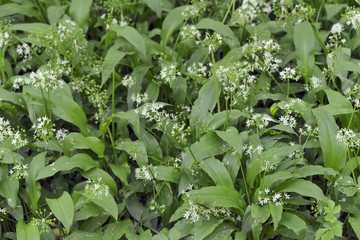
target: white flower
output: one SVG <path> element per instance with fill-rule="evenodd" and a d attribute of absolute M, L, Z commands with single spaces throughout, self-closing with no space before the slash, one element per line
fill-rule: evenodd
<path fill-rule="evenodd" d="M 331 33 L 336 34 L 341 34 L 344 29 L 342 24 L 340 23 L 336 23 L 332 26 L 331 31 Z"/>

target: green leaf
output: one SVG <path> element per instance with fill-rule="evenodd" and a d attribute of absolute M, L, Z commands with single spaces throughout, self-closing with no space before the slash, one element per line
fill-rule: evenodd
<path fill-rule="evenodd" d="M 40 19 L 41 18 L 38 11 L 31 7 L 34 7 L 29 5 L 25 4 L 20 5 L 15 3 L 10 3 L 8 4 L 4 4 L 0 5 L 0 18 L 1 18 L 9 16 L 16 14 L 22 14 L 29 17 L 35 17 L 38 19 Z"/>
<path fill-rule="evenodd" d="M 182 239 L 186 236 L 190 235 L 192 233 L 195 226 L 195 225 L 190 223 L 187 219 L 183 219 L 181 220 L 176 222 L 176 223 L 169 231 L 169 232 L 168 236 L 170 240 L 177 240 Z"/>
<path fill-rule="evenodd" d="M 64 142 L 68 141 L 77 149 L 90 149 L 97 154 L 99 158 L 100 158 L 104 157 L 104 153 L 105 147 L 104 143 L 102 141 L 95 137 L 90 136 L 88 137 L 83 136 L 81 133 L 71 132 L 73 133 L 68 134 L 65 139 Z"/>
<path fill-rule="evenodd" d="M 266 175 L 263 179 L 261 186 L 261 190 L 262 189 L 270 188 L 271 187 L 273 183 L 278 182 L 276 181 L 286 180 L 293 177 L 294 176 L 292 173 L 284 171 L 278 171 L 272 174 Z"/>
<path fill-rule="evenodd" d="M 283 208 L 283 206 L 281 205 L 276 206 L 274 203 L 270 202 L 269 204 L 270 212 L 271 215 L 273 220 L 274 225 L 274 229 L 276 230 L 282 218 Z"/>
<path fill-rule="evenodd" d="M 80 128 L 83 134 L 83 135 L 88 136 L 89 132 L 86 127 L 87 121 L 86 115 L 85 114 L 82 108 L 72 99 L 63 95 L 64 94 L 56 94 L 58 93 L 52 95 L 51 101 L 53 106 L 52 109 L 54 114 L 58 116 L 58 117 L 75 125 Z"/>
<path fill-rule="evenodd" d="M 35 226 L 33 222 L 28 223 L 30 224 L 25 224 L 23 219 L 21 219 L 16 225 L 16 238 L 19 240 L 40 240 L 40 234 L 38 228 L 36 227 Z"/>
<path fill-rule="evenodd" d="M 50 24 L 53 25 L 59 22 L 60 18 L 62 17 L 66 10 L 68 6 L 49 6 L 47 10 L 47 13 Z"/>
<path fill-rule="evenodd" d="M 201 166 L 206 173 L 211 177 L 214 182 L 216 186 L 224 186 L 228 187 L 233 188 L 233 183 L 229 173 L 221 162 L 213 157 L 209 158 L 208 158 L 201 162 Z"/>
<path fill-rule="evenodd" d="M 67 240 L 98 240 L 103 238 L 104 233 L 94 233 L 79 231 L 78 231 L 69 235 L 66 239 Z"/>
<path fill-rule="evenodd" d="M 227 239 L 236 228 L 234 225 L 229 223 L 224 222 L 216 228 L 210 235 L 205 238 L 207 240 L 220 240 Z"/>
<path fill-rule="evenodd" d="M 161 13 L 163 9 L 167 10 L 167 11 L 171 10 L 172 7 L 170 2 L 167 0 L 143 0 L 144 3 L 151 9 L 155 12 L 159 19 L 160 18 L 162 17 Z"/>
<path fill-rule="evenodd" d="M 310 176 L 317 175 L 334 176 L 335 176 L 340 173 L 339 172 L 331 168 L 325 168 L 321 166 L 317 165 L 314 165 L 310 166 L 306 166 L 298 168 L 296 168 L 293 172 L 294 176 L 296 176 L 304 178 Z"/>
<path fill-rule="evenodd" d="M 107 172 L 100 168 L 96 167 L 97 168 L 92 168 L 88 170 L 81 171 L 81 175 L 85 177 L 94 181 L 99 181 L 100 178 L 101 180 L 101 182 L 109 186 L 110 188 L 110 193 L 114 195 L 117 194 L 118 191 L 116 183 L 112 176 Z"/>
<path fill-rule="evenodd" d="M 86 33 L 88 29 L 88 24 L 90 12 L 90 9 L 92 4 L 92 0 L 72 0 L 70 4 L 69 14 L 74 21 L 82 28 L 83 28 L 84 32 Z"/>
<path fill-rule="evenodd" d="M 224 111 L 217 113 L 213 114 L 212 116 L 205 120 L 204 125 L 208 127 L 207 128 L 212 130 L 217 129 L 222 126 L 228 121 L 228 123 L 230 123 L 235 120 L 239 119 L 241 116 L 246 117 L 250 117 L 249 115 L 240 111 L 235 109 L 236 110 L 231 110 L 230 112 Z"/>
<path fill-rule="evenodd" d="M 323 153 L 324 161 L 324 167 L 332 168 L 339 171 L 345 166 L 346 158 L 346 152 L 344 146 L 340 142 L 336 140 L 336 135 L 339 129 L 335 121 L 335 119 L 326 112 L 320 109 L 314 109 L 313 112 L 316 117 L 319 123 L 319 136 L 321 148 Z"/>
<path fill-rule="evenodd" d="M 103 67 L 102 76 L 102 81 L 101 85 L 105 85 L 104 84 L 108 79 L 110 75 L 114 70 L 115 67 L 126 54 L 126 52 L 121 51 L 117 50 L 118 46 L 115 46 L 114 44 L 114 46 L 110 48 L 106 54 Z"/>
<path fill-rule="evenodd" d="M 268 205 L 261 206 L 257 204 L 252 204 L 251 207 L 251 215 L 253 218 L 261 223 L 263 223 L 267 221 L 267 220 L 270 216 L 270 209 Z"/>
<path fill-rule="evenodd" d="M 229 131 L 223 132 L 225 131 L 215 131 L 218 136 L 224 141 L 230 145 L 239 155 L 240 159 L 242 157 L 243 151 L 242 149 L 243 145 L 243 139 L 247 137 L 247 133 L 245 132 L 238 134 L 235 132 Z"/>
<path fill-rule="evenodd" d="M 216 104 L 216 96 L 215 83 L 214 79 L 212 79 L 201 88 L 199 92 L 199 95 L 194 104 L 192 108 L 192 109 L 190 117 L 190 124 L 192 128 L 195 128 L 196 132 L 197 134 L 199 130 L 200 129 L 198 128 L 202 126 L 202 122 L 203 122 L 211 116 L 210 111 L 211 113 Z"/>
<path fill-rule="evenodd" d="M 315 60 L 315 38 L 311 24 L 306 21 L 299 24 L 296 24 L 294 28 L 294 38 L 295 50 L 297 62 L 298 67 L 303 71 L 303 74 L 307 80 L 312 76 L 312 70 Z"/>
<path fill-rule="evenodd" d="M 239 44 L 239 42 L 233 32 L 230 28 L 230 27 L 220 22 L 210 18 L 202 18 L 198 24 L 196 26 L 197 29 L 210 29 L 220 34 L 224 37 L 226 37 L 230 39 L 231 41 L 231 48 Z"/>
<path fill-rule="evenodd" d="M 166 46 L 169 40 L 169 37 L 181 26 L 184 21 L 184 20 L 181 14 L 183 10 L 184 10 L 186 6 L 181 6 L 171 10 L 164 20 L 162 26 L 161 32 L 160 34 L 162 42 L 162 47 Z"/>
<path fill-rule="evenodd" d="M 92 198 L 92 196 L 91 196 L 85 192 L 82 192 L 81 194 L 98 206 L 102 208 L 102 209 L 116 220 L 117 220 L 118 216 L 118 210 L 117 205 L 115 201 L 113 196 L 110 194 L 106 195 L 102 195 L 100 199 L 96 197 Z"/>
<path fill-rule="evenodd" d="M 220 219 L 212 218 L 208 220 L 202 220 L 204 221 L 200 222 L 197 223 L 195 228 L 194 229 L 194 239 L 203 239 L 213 232 L 214 231 L 216 227 L 217 227 L 222 223 L 218 220 Z"/>
<path fill-rule="evenodd" d="M 329 20 L 332 18 L 344 8 L 348 5 L 346 4 L 332 4 L 326 3 L 324 7 L 326 11 L 326 19 Z"/>
<path fill-rule="evenodd" d="M 7 201 L 7 204 L 16 210 L 18 202 L 19 181 L 17 178 L 13 177 L 8 177 L 4 180 L 0 181 L 0 195 L 4 197 Z"/>
<path fill-rule="evenodd" d="M 35 179 L 36 180 L 38 180 L 52 176 L 58 172 L 61 171 L 68 171 L 77 168 L 81 169 L 85 171 L 90 170 L 90 169 L 99 167 L 99 163 L 94 161 L 90 156 L 86 154 L 81 153 L 75 155 L 71 157 L 64 156 L 57 159 L 54 163 L 47 166 L 41 169 L 38 173 Z"/>
<path fill-rule="evenodd" d="M 41 32 L 49 30 L 51 26 L 47 24 L 39 23 L 19 23 L 21 24 L 16 24 L 11 27 L 12 30 L 18 30 L 26 32 Z"/>
<path fill-rule="evenodd" d="M 35 179 L 41 169 L 44 168 L 46 152 L 42 152 L 37 155 L 31 160 L 28 171 L 28 175 L 25 180 L 26 186 L 26 192 L 27 196 L 30 201 L 30 207 L 33 212 L 34 212 L 38 210 L 38 202 L 41 196 L 41 185 Z"/>
<path fill-rule="evenodd" d="M 70 232 L 70 229 L 73 223 L 74 215 L 74 206 L 73 201 L 71 197 L 68 192 L 64 191 L 61 197 L 57 199 L 50 199 L 46 198 L 46 201 L 50 209 L 58 220 L 62 223 L 67 231 L 68 232 Z"/>
<path fill-rule="evenodd" d="M 297 236 L 297 238 L 301 240 L 305 238 L 307 231 L 306 223 L 300 218 L 296 215 L 291 213 L 285 212 L 284 211 L 283 215 L 280 225 L 282 225 L 289 229 L 294 231 Z"/>
<path fill-rule="evenodd" d="M 130 139 L 123 139 L 125 140 L 119 139 L 121 140 L 117 142 L 115 147 L 117 150 L 121 150 L 125 151 L 135 159 L 139 166 L 147 165 L 148 164 L 148 160 L 147 153 L 145 146 L 143 142 L 139 140 L 135 141 L 133 141 Z"/>
<path fill-rule="evenodd" d="M 293 180 L 288 180 L 280 184 L 279 185 L 276 189 L 276 191 L 281 192 L 294 192 L 299 194 L 303 196 L 311 197 L 325 202 L 328 200 L 324 195 L 320 187 L 319 187 L 315 184 L 309 181 L 301 179 L 291 179 Z"/>
<path fill-rule="evenodd" d="M 329 115 L 334 116 L 338 116 L 344 114 L 350 114 L 354 111 L 352 105 L 347 98 L 338 92 L 329 89 L 325 89 L 326 94 L 329 101 L 329 104 L 322 106 L 318 107 L 318 110 L 320 110 L 327 113 Z M 316 111 L 318 111 L 317 110 L 313 109 Z"/>
<path fill-rule="evenodd" d="M 173 182 L 178 184 L 180 181 L 182 175 L 181 171 L 176 169 L 172 167 L 160 165 L 161 166 L 157 166 L 157 174 L 156 178 L 157 180 Z"/>
<path fill-rule="evenodd" d="M 358 238 L 359 240 L 360 238 L 360 219 L 359 217 L 353 218 L 354 217 L 349 217 L 349 222 L 356 235 Z"/>
<path fill-rule="evenodd" d="M 143 55 L 145 58 L 146 54 L 146 49 L 145 42 L 143 38 L 135 28 L 128 26 L 124 26 L 120 27 L 119 25 L 112 25 L 111 28 L 111 30 L 115 31 L 118 35 L 124 38 L 132 45 L 137 49 L 139 53 Z"/>
<path fill-rule="evenodd" d="M 200 204 L 209 205 L 207 206 L 214 207 L 232 207 L 241 211 L 242 213 L 245 206 L 245 204 L 242 198 L 239 193 L 235 190 L 231 188 L 224 186 L 214 186 L 210 187 L 204 187 L 198 190 L 191 191 L 190 194 L 194 196 L 198 196 L 196 201 Z"/>
<path fill-rule="evenodd" d="M 123 183 L 127 185 L 128 183 L 127 177 L 130 175 L 130 170 L 131 172 L 130 166 L 126 163 L 124 163 L 120 165 L 111 164 L 110 162 L 110 167 L 112 171 Z"/>
<path fill-rule="evenodd" d="M 0 100 L 3 101 L 7 101 L 17 105 L 23 108 L 25 108 L 24 101 L 23 97 L 21 93 L 17 93 L 15 92 L 9 91 L 1 87 L 0 90 Z"/>
<path fill-rule="evenodd" d="M 133 227 L 134 229 L 133 223 L 128 219 L 118 222 L 115 222 L 107 225 L 107 226 L 106 230 L 102 239 L 105 240 L 116 240 L 121 239 L 121 237 L 127 233 L 131 233 L 134 231 Z"/>

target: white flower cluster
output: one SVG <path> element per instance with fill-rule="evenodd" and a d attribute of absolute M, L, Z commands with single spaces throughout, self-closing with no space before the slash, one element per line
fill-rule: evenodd
<path fill-rule="evenodd" d="M 307 109 L 304 101 L 299 98 L 291 98 L 289 102 L 285 103 L 282 108 L 285 112 L 287 114 L 298 113 L 302 115 L 306 112 Z"/>
<path fill-rule="evenodd" d="M 21 44 L 17 45 L 17 50 L 16 50 L 18 55 L 26 59 L 30 60 L 32 57 L 30 51 L 30 47 L 27 43 L 23 43 L 21 46 Z"/>
<path fill-rule="evenodd" d="M 251 157 L 252 157 L 255 152 L 258 156 L 259 155 L 263 153 L 263 147 L 260 145 L 258 145 L 255 147 L 250 144 L 248 145 L 246 145 L 246 144 L 242 146 L 242 150 L 243 150 L 245 154 Z"/>
<path fill-rule="evenodd" d="M 194 39 L 200 39 L 201 35 L 200 31 L 193 25 L 184 25 L 180 31 L 180 35 L 182 39 L 188 41 Z"/>
<path fill-rule="evenodd" d="M 242 3 L 237 10 L 238 14 L 245 19 L 246 23 L 251 23 L 258 18 L 262 11 L 263 12 L 269 14 L 272 12 L 272 8 L 270 4 L 263 1 L 253 0 L 243 0 Z"/>
<path fill-rule="evenodd" d="M 155 181 L 155 180 L 158 175 L 157 171 L 157 167 L 150 164 L 151 165 L 145 166 L 145 165 L 135 169 L 135 178 L 138 179 L 143 179 L 147 181 Z"/>
<path fill-rule="evenodd" d="M 66 137 L 69 133 L 70 132 L 66 129 L 62 129 L 64 128 L 57 130 L 55 136 L 56 140 L 60 142 L 63 142 Z"/>
<path fill-rule="evenodd" d="M 255 126 L 259 129 L 261 129 L 267 126 L 269 122 L 269 120 L 267 116 L 265 114 L 255 113 L 255 115 L 254 113 L 250 119 L 247 119 L 246 124 L 247 127 Z"/>
<path fill-rule="evenodd" d="M 9 144 L 11 144 L 17 148 L 15 149 L 17 149 L 24 146 L 28 144 L 28 143 L 27 139 L 23 138 L 20 133 L 20 130 L 16 130 L 14 129 L 10 126 L 10 122 L 8 120 L 4 120 L 4 118 L 0 117 L 0 143 L 4 141 L 5 140 L 9 142 Z"/>
<path fill-rule="evenodd" d="M 280 72 L 280 76 L 281 80 L 285 81 L 284 82 L 292 80 L 297 81 L 301 78 L 300 77 L 298 74 L 297 75 L 295 69 L 288 67 L 287 67 L 282 71 Z"/>
<path fill-rule="evenodd" d="M 260 154 L 257 159 L 259 162 L 261 166 L 260 172 L 263 171 L 267 173 L 268 172 L 272 170 L 276 169 L 276 168 L 278 164 L 278 159 L 276 154 L 272 155 L 268 155 Z"/>
<path fill-rule="evenodd" d="M 288 126 L 292 128 L 296 128 L 295 127 L 297 123 L 296 118 L 290 115 L 284 115 L 286 116 L 281 116 L 279 119 L 279 120 L 284 126 Z"/>
<path fill-rule="evenodd" d="M 130 75 L 125 75 L 122 79 L 121 84 L 126 87 L 130 87 L 134 85 L 135 84 L 135 80 L 134 77 L 133 77 Z"/>
<path fill-rule="evenodd" d="M 149 100 L 148 95 L 147 93 L 142 94 L 140 93 L 136 93 L 138 94 L 134 94 L 131 96 L 131 100 L 134 102 L 136 102 L 136 106 L 138 106 L 142 103 L 146 103 Z"/>
<path fill-rule="evenodd" d="M 18 179 L 25 179 L 28 174 L 27 168 L 29 167 L 25 164 L 17 163 L 19 164 L 16 164 L 13 168 L 9 170 L 9 174 Z"/>
<path fill-rule="evenodd" d="M 353 103 L 355 108 L 359 109 L 360 107 L 360 84 L 356 83 L 352 88 L 347 88 L 344 92 L 344 93 L 349 101 Z"/>
<path fill-rule="evenodd" d="M 343 32 L 344 28 L 342 24 L 340 23 L 335 23 L 332 27 L 330 32 L 333 34 L 341 34 Z"/>
<path fill-rule="evenodd" d="M 283 199 L 290 199 L 290 195 L 287 193 L 277 193 L 275 192 L 271 195 L 268 193 L 273 192 L 269 190 L 271 189 L 266 188 L 264 191 L 259 191 L 258 194 L 258 203 L 262 206 L 270 202 L 272 202 L 277 206 L 283 205 Z"/>
<path fill-rule="evenodd" d="M 206 8 L 206 6 L 204 2 L 204 0 L 200 0 L 195 3 L 195 4 L 184 7 L 186 8 L 182 11 L 181 16 L 185 19 L 187 19 L 197 17 L 200 13 L 202 11 Z"/>
<path fill-rule="evenodd" d="M 274 57 L 280 50 L 280 45 L 271 38 L 263 39 L 260 35 L 255 34 L 252 38 L 249 43 L 246 43 L 243 47 L 246 53 L 246 57 L 251 59 L 255 61 L 254 68 L 271 73 L 278 71 L 279 67 L 281 63 L 281 59 Z"/>
<path fill-rule="evenodd" d="M 29 76 L 24 76 L 16 78 L 13 83 L 13 88 L 18 90 L 21 85 L 30 85 L 34 87 L 35 88 L 40 88 L 46 91 L 50 90 L 52 91 L 58 88 L 58 87 L 62 88 L 64 83 L 64 81 L 60 79 L 58 79 L 58 77 L 55 71 L 51 70 L 40 70 L 40 69 L 35 72 L 31 72 Z"/>
<path fill-rule="evenodd" d="M 159 74 L 158 78 L 165 83 L 172 85 L 172 83 L 176 80 L 177 76 L 180 76 L 181 74 L 178 70 L 177 72 L 176 66 L 173 64 L 172 64 L 168 66 L 164 66 L 161 70 Z"/>
<path fill-rule="evenodd" d="M 360 138 L 359 134 L 356 134 L 353 130 L 344 128 L 343 128 L 339 130 L 336 135 L 336 139 L 341 143 L 343 144 L 346 149 L 352 148 L 355 149 L 359 149 L 360 145 Z"/>
<path fill-rule="evenodd" d="M 55 132 L 54 124 L 52 123 L 50 119 L 45 116 L 44 117 L 40 117 L 36 120 L 38 121 L 32 125 L 32 127 L 34 130 L 34 137 L 45 141 L 45 143 L 53 137 Z"/>
<path fill-rule="evenodd" d="M 196 62 L 198 63 L 193 63 L 192 65 L 187 67 L 187 75 L 188 73 L 190 77 L 195 78 L 206 78 L 208 74 L 207 72 L 208 68 L 207 66 L 200 62 Z"/>
<path fill-rule="evenodd" d="M 357 30 L 359 28 L 360 24 L 360 10 L 358 8 L 352 7 L 347 7 L 346 12 L 344 18 L 345 16 L 346 23 L 347 25 L 351 25 L 353 29 Z"/>
<path fill-rule="evenodd" d="M 4 26 L 2 22 L 0 22 L 0 49 L 5 48 L 8 44 L 11 37 L 11 36 L 7 30 Z"/>
<path fill-rule="evenodd" d="M 310 137 L 308 136 L 318 137 L 319 131 L 319 127 L 312 127 L 312 126 L 308 124 L 304 124 L 304 128 L 299 128 L 299 134 L 302 135 L 306 136 Z"/>
<path fill-rule="evenodd" d="M 105 184 L 101 183 L 102 178 L 101 180 L 100 176 L 97 180 L 98 181 L 93 181 L 90 179 L 87 180 L 87 184 L 85 187 L 85 191 L 90 197 L 90 199 L 92 199 L 96 198 L 100 200 L 105 196 L 107 197 L 109 194 L 109 186 Z"/>

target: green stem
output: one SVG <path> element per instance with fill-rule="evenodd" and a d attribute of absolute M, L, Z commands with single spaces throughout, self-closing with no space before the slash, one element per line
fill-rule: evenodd
<path fill-rule="evenodd" d="M 115 159 L 115 163 L 119 164 L 118 163 L 118 160 L 116 151 L 115 146 L 114 139 L 109 127 L 107 127 L 108 132 L 112 146 L 113 150 L 114 157 Z"/>
<path fill-rule="evenodd" d="M 217 99 L 217 107 L 219 113 L 221 111 L 220 106 L 219 92 L 218 87 L 218 83 L 216 74 L 215 61 L 214 54 L 211 50 L 211 54 L 213 65 L 214 78 L 215 82 L 216 95 Z"/>
<path fill-rule="evenodd" d="M 248 191 L 248 187 L 247 185 L 245 176 L 242 164 L 241 165 L 241 160 L 239 154 L 237 153 L 238 158 L 240 163 L 240 167 L 243 180 L 245 189 L 248 202 L 249 206 L 251 203 L 250 196 Z"/>

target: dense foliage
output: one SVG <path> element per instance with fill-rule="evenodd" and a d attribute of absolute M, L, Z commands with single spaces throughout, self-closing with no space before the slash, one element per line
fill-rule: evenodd
<path fill-rule="evenodd" d="M 321 0 L 187 0 L 2 0 L 0 7 L 0 238 L 24 240 L 79 239 L 93 240 L 142 239 L 348 239 L 360 238 L 360 113 L 360 33 L 360 8 L 356 0 Z"/>

